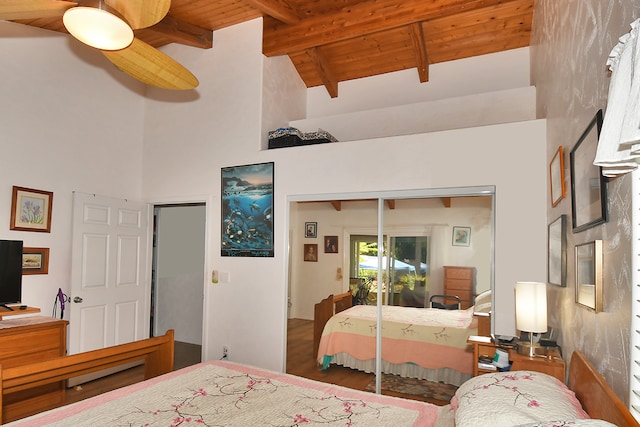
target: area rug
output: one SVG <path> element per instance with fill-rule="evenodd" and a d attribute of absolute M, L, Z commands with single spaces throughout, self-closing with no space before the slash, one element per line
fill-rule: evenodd
<path fill-rule="evenodd" d="M 453 385 L 412 378 L 406 378 L 395 375 L 386 374 L 382 374 L 381 387 L 383 391 L 388 391 L 410 395 L 422 396 L 428 399 L 449 402 L 455 393 L 458 387 Z M 374 377 L 366 387 L 367 391 L 375 392 L 375 379 Z"/>

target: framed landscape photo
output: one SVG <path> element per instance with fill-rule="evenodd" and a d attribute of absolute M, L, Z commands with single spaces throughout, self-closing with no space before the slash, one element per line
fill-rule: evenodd
<path fill-rule="evenodd" d="M 50 232 L 51 228 L 51 220 L 53 193 L 52 192 L 13 186 L 12 195 L 12 202 L 10 218 L 10 230 L 42 232 Z"/>
<path fill-rule="evenodd" d="M 598 110 L 595 116 L 570 152 L 571 191 L 572 205 L 572 226 L 573 232 L 580 232 L 600 224 L 604 223 L 608 220 L 607 203 L 607 180 L 602 174 L 602 168 L 593 164 L 596 153 L 598 140 L 603 118 L 602 110 Z"/>
<path fill-rule="evenodd" d="M 452 234 L 452 246 L 470 246 L 470 239 L 471 229 L 470 227 L 454 226 Z"/>
<path fill-rule="evenodd" d="M 566 195 L 565 185 L 564 164 L 564 157 L 563 146 L 560 146 L 556 152 L 550 164 L 550 189 L 552 206 L 555 207 Z"/>
<path fill-rule="evenodd" d="M 22 264 L 22 275 L 39 274 L 48 274 L 49 254 L 49 248 L 35 248 L 23 247 Z"/>

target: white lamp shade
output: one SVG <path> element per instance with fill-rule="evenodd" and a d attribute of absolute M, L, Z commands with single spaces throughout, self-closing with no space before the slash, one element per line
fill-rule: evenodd
<path fill-rule="evenodd" d="M 74 7 L 67 10 L 63 16 L 63 23 L 69 33 L 82 42 L 97 49 L 106 50 L 118 50 L 126 48 L 132 43 L 134 36 L 133 31 L 129 25 L 118 17 L 104 10 L 90 7 Z"/>
<path fill-rule="evenodd" d="M 515 300 L 516 326 L 518 330 L 526 332 L 541 333 L 547 331 L 547 310 L 546 283 L 538 282 L 517 282 L 515 286 Z"/>

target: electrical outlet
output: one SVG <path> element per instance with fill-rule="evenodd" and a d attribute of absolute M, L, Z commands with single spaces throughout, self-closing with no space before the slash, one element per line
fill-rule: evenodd
<path fill-rule="evenodd" d="M 222 359 L 228 359 L 229 357 L 229 349 L 227 345 L 223 346 L 223 355 Z"/>

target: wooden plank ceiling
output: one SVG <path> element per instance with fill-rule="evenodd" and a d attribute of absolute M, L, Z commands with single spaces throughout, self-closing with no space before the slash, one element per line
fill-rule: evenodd
<path fill-rule="evenodd" d="M 325 86 L 331 97 L 337 97 L 339 82 L 408 69 L 416 69 L 416 79 L 422 82 L 429 81 L 429 65 L 529 46 L 534 0 L 270 0 L 173 0 L 168 14 L 158 25 L 136 31 L 136 37 L 156 47 L 176 43 L 205 48 L 212 48 L 212 31 L 259 17 L 264 17 L 263 52 L 266 56 L 288 55 L 307 87 Z M 61 18 L 42 18 L 16 21 L 24 24 L 64 32 Z M 90 0 L 80 0 L 81 5 Z"/>

